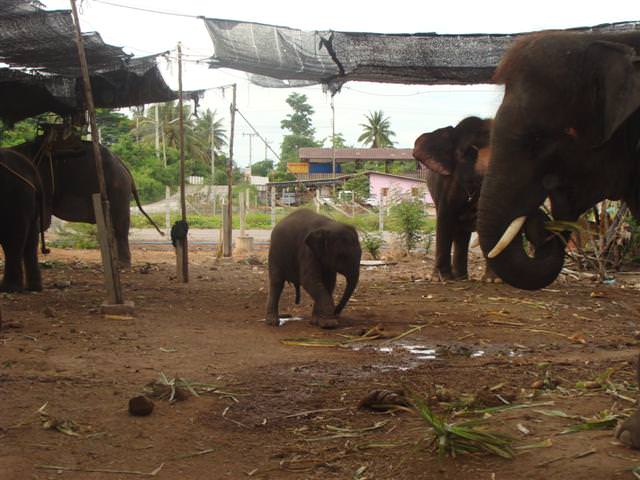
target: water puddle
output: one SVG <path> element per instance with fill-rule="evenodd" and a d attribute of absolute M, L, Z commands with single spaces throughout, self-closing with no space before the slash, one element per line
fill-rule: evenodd
<path fill-rule="evenodd" d="M 290 317 L 280 317 L 279 320 L 279 326 L 282 326 L 286 324 L 287 323 L 294 321 L 301 321 L 305 319 L 302 317 L 296 316 L 292 316 Z"/>
<path fill-rule="evenodd" d="M 378 353 L 388 358 L 388 359 L 372 366 L 377 369 L 384 371 L 397 370 L 404 371 L 417 367 L 425 361 L 431 361 L 442 360 L 448 357 L 485 358 L 491 356 L 512 358 L 524 355 L 531 350 L 521 345 L 472 345 L 461 343 L 439 344 L 421 344 L 397 342 L 391 345 L 377 345 L 373 343 L 362 343 L 351 345 L 350 348 L 355 351 Z"/>

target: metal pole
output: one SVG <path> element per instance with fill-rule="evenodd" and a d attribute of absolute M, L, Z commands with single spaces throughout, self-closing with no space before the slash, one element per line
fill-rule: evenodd
<path fill-rule="evenodd" d="M 254 133 L 248 133 L 244 132 L 246 133 L 242 133 L 242 136 L 248 136 L 249 138 L 249 178 L 252 174 L 252 147 L 253 137 L 258 135 Z M 266 156 L 266 146 L 265 148 L 265 158 Z"/>
<path fill-rule="evenodd" d="M 215 185 L 215 148 L 214 141 L 215 143 L 214 132 L 214 117 L 212 112 L 211 119 L 210 131 L 211 141 L 210 149 L 211 165 L 211 185 Z"/>
<path fill-rule="evenodd" d="M 270 187 L 270 193 L 271 215 L 271 228 L 275 227 L 276 223 L 276 188 L 273 186 Z"/>
<path fill-rule="evenodd" d="M 89 116 L 94 158 L 104 218 L 105 234 L 105 248 L 101 249 L 106 284 L 110 303 L 115 304 L 124 304 L 117 261 L 117 252 L 113 232 L 109 203 L 106 191 L 106 185 L 96 123 L 96 116 L 87 62 L 75 0 L 70 0 L 75 29 L 76 42 L 82 74 L 85 101 Z"/>
<path fill-rule="evenodd" d="M 332 94 L 330 103 L 332 114 L 332 136 L 331 145 L 332 149 L 331 153 L 332 159 L 332 172 L 334 181 L 333 184 L 333 192 L 334 198 L 336 193 L 336 185 L 335 181 L 336 175 L 336 169 L 335 146 L 335 117 L 334 98 Z"/>
<path fill-rule="evenodd" d="M 234 138 L 235 124 L 236 102 L 236 86 L 235 82 L 232 86 L 232 102 L 230 108 L 230 126 L 229 149 L 229 156 L 227 166 L 227 184 L 228 188 L 227 197 L 227 221 L 224 228 L 223 256 L 228 257 L 232 256 L 232 203 L 233 171 L 233 156 Z"/>
<path fill-rule="evenodd" d="M 179 41 L 177 45 L 178 67 L 178 84 L 179 96 L 178 100 L 179 112 L 179 142 L 180 164 L 180 187 L 181 217 L 183 222 L 186 222 L 187 217 L 186 208 L 185 175 L 184 137 L 184 123 L 183 100 L 182 69 L 182 57 L 181 44 Z M 178 259 L 178 272 L 183 283 L 188 283 L 188 243 L 186 237 L 177 241 L 176 251 Z"/>

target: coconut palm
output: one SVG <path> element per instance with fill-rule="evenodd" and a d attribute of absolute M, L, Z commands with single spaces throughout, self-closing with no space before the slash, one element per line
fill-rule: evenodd
<path fill-rule="evenodd" d="M 217 111 L 207 109 L 205 113 L 195 121 L 195 134 L 200 139 L 207 139 L 206 143 L 210 151 L 213 146 L 213 150 L 216 154 L 221 151 L 223 147 L 227 145 L 227 137 L 225 128 L 223 127 L 224 117 L 217 118 Z"/>
<path fill-rule="evenodd" d="M 155 141 L 156 130 L 155 109 L 158 109 L 158 119 L 161 141 L 167 148 L 171 147 L 177 149 L 179 148 L 180 131 L 179 130 L 179 107 L 178 102 L 166 102 L 168 103 L 154 105 L 148 109 L 146 114 L 142 120 L 138 123 L 138 128 L 136 128 L 136 137 L 144 141 L 151 143 Z M 183 104 L 184 142 L 184 148 L 186 157 L 198 160 L 207 160 L 209 149 L 208 135 L 201 139 L 195 132 L 194 120 L 189 106 Z"/>
<path fill-rule="evenodd" d="M 396 134 L 390 128 L 390 121 L 389 117 L 385 117 L 383 111 L 379 110 L 366 115 L 367 123 L 360 124 L 363 128 L 363 132 L 358 138 L 358 142 L 365 144 L 370 144 L 371 148 L 392 147 L 394 142 L 390 138 Z"/>

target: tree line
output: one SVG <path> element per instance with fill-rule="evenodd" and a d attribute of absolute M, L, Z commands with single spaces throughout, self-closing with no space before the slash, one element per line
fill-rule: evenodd
<path fill-rule="evenodd" d="M 134 176 L 141 199 L 146 203 L 163 198 L 166 184 L 175 190 L 178 186 L 179 168 L 179 107 L 176 101 L 143 108 L 134 108 L 130 115 L 114 110 L 97 109 L 97 122 L 101 143 L 108 147 L 126 163 Z M 206 183 L 227 184 L 227 155 L 228 137 L 224 119 L 214 109 L 198 113 L 189 105 L 183 105 L 185 165 L 186 176 L 203 176 Z M 252 175 L 269 176 L 272 182 L 296 178 L 286 171 L 288 162 L 298 162 L 298 149 L 302 147 L 320 147 L 327 143 L 337 148 L 347 147 L 344 136 L 337 132 L 333 138 L 317 139 L 312 120 L 314 109 L 309 103 L 306 95 L 295 92 L 289 95 L 286 101 L 292 111 L 279 123 L 285 133 L 280 148 L 280 159 L 277 163 L 270 160 L 255 162 L 252 166 Z M 395 134 L 391 129 L 390 120 L 382 111 L 375 111 L 365 115 L 365 121 L 361 123 L 362 133 L 357 140 L 360 144 L 371 147 L 392 147 Z M 8 147 L 34 139 L 38 135 L 41 123 L 61 123 L 60 119 L 51 113 L 19 122 L 9 128 L 0 124 L 0 147 Z M 351 172 L 360 169 L 378 169 L 377 165 L 354 165 L 343 165 L 343 171 Z M 234 183 L 243 182 L 243 176 L 239 168 L 233 167 Z"/>

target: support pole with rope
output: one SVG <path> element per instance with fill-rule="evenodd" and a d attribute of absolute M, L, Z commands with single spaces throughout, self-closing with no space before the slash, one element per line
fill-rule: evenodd
<path fill-rule="evenodd" d="M 177 46 L 178 70 L 178 92 L 179 122 L 179 144 L 180 166 L 180 194 L 181 220 L 176 222 L 172 228 L 171 233 L 172 241 L 176 249 L 177 269 L 177 274 L 182 283 L 188 283 L 189 279 L 188 248 L 188 228 L 186 206 L 185 177 L 184 133 L 183 87 L 182 82 L 182 50 L 180 41 Z"/>
<path fill-rule="evenodd" d="M 89 118 L 94 158 L 99 188 L 99 193 L 92 195 L 101 249 L 101 253 L 108 299 L 101 307 L 101 313 L 121 313 L 129 314 L 133 313 L 133 302 L 124 302 L 117 261 L 117 252 L 115 243 L 109 202 L 106 191 L 106 185 L 99 142 L 95 108 L 91 86 L 88 67 L 77 9 L 75 0 L 70 0 L 73 19 L 75 27 L 75 35 L 80 65 L 82 73 L 84 96 Z"/>

